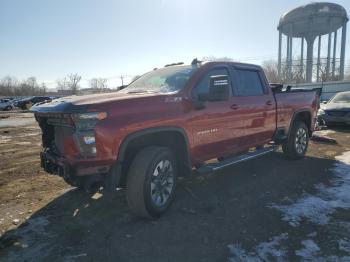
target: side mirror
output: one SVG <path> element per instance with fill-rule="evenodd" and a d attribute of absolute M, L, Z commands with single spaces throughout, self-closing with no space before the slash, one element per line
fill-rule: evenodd
<path fill-rule="evenodd" d="M 229 79 L 227 75 L 215 75 L 210 77 L 209 82 L 209 92 L 207 96 L 207 100 L 210 101 L 225 101 L 229 100 L 230 93 L 229 86 Z"/>

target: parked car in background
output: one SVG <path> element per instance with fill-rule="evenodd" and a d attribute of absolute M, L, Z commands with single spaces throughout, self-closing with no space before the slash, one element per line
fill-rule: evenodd
<path fill-rule="evenodd" d="M 34 96 L 36 97 L 31 97 L 20 100 L 15 103 L 15 106 L 20 108 L 23 110 L 27 110 L 31 108 L 34 104 L 45 102 L 51 102 L 52 100 L 52 98 L 45 96 Z"/>
<path fill-rule="evenodd" d="M 14 107 L 11 100 L 9 99 L 0 99 L 0 110 L 8 111 L 13 109 Z"/>
<path fill-rule="evenodd" d="M 346 124 L 350 125 L 350 91 L 346 92 L 342 92 L 338 93 L 331 99 L 327 102 L 324 102 L 321 106 L 318 112 L 318 119 L 321 124 L 324 124 L 329 126 L 332 125 Z"/>

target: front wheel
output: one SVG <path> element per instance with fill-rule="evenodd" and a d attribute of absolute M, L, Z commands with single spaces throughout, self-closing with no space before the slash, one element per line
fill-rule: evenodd
<path fill-rule="evenodd" d="M 295 121 L 292 127 L 288 138 L 286 142 L 282 145 L 282 149 L 287 158 L 292 159 L 299 159 L 304 157 L 306 153 L 308 147 L 309 137 L 308 129 L 305 123 L 300 121 Z"/>
<path fill-rule="evenodd" d="M 176 186 L 177 170 L 175 158 L 173 154 L 168 148 L 155 146 L 151 146 L 140 151 L 133 160 L 128 172 L 127 181 L 127 202 L 132 212 L 141 217 L 158 217 L 164 213 L 169 207 L 173 201 Z"/>

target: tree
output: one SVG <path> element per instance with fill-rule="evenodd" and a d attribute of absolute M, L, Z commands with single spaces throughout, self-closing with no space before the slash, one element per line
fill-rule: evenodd
<path fill-rule="evenodd" d="M 269 82 L 274 83 L 281 82 L 279 81 L 278 72 L 278 66 L 277 61 L 273 60 L 263 61 L 262 66 L 263 68 L 267 78 Z"/>
<path fill-rule="evenodd" d="M 79 83 L 81 79 L 81 76 L 76 73 L 72 74 L 71 74 L 66 77 L 56 80 L 58 92 L 59 91 L 63 92 L 63 90 L 71 90 L 72 94 L 77 94 L 79 89 L 80 88 Z"/>
<path fill-rule="evenodd" d="M 302 69 L 301 65 L 299 63 L 295 64 L 293 64 L 290 71 L 288 73 L 288 68 L 286 63 L 281 64 L 281 74 L 282 75 L 278 76 L 278 62 L 275 60 L 268 60 L 262 62 L 262 66 L 269 81 L 269 82 L 290 83 L 301 83 L 305 81 L 304 74 L 301 69 Z M 297 58 L 296 57 L 294 61 L 299 61 L 301 60 Z M 305 65 L 304 68 L 305 70 Z"/>
<path fill-rule="evenodd" d="M 320 82 L 335 81 L 339 81 L 340 79 L 340 68 L 338 67 L 335 68 L 335 72 L 333 76 L 331 68 L 328 70 L 326 69 L 328 68 L 326 59 L 322 59 L 320 62 L 319 71 L 319 80 Z M 313 75 L 316 80 L 317 78 L 317 66 L 315 66 L 313 70 Z M 327 74 L 327 70 L 328 72 L 329 70 L 328 75 Z M 322 61 L 323 60 L 325 61 Z"/>
<path fill-rule="evenodd" d="M 73 94 L 77 94 L 77 93 L 79 89 L 80 88 L 79 83 L 82 77 L 76 73 L 68 75 L 68 79 L 67 84 L 68 88 L 71 90 Z"/>
<path fill-rule="evenodd" d="M 40 91 L 42 95 L 45 95 L 47 91 L 47 87 L 45 83 L 44 82 L 41 84 Z"/>
<path fill-rule="evenodd" d="M 67 78 L 65 77 L 66 78 L 59 79 L 56 81 L 57 85 L 57 89 L 58 91 L 67 90 L 68 88 Z"/>
<path fill-rule="evenodd" d="M 90 83 L 90 85 L 91 89 L 92 89 L 97 92 L 101 92 L 105 89 L 107 88 L 107 79 L 105 78 L 93 78 L 89 81 Z"/>
<path fill-rule="evenodd" d="M 0 80 L 0 95 L 9 96 L 31 96 L 40 95 L 46 92 L 46 87 L 43 83 L 40 87 L 37 81 L 36 77 L 30 77 L 24 80 L 20 81 L 19 81 L 15 78 L 10 76 L 6 76 Z"/>
<path fill-rule="evenodd" d="M 225 56 L 223 57 L 218 57 L 211 55 L 207 56 L 202 57 L 202 59 L 200 60 L 205 61 L 222 61 L 231 62 L 236 61 L 232 58 L 228 57 Z"/>
<path fill-rule="evenodd" d="M 7 76 L 0 80 L 0 95 L 12 95 L 15 93 L 15 89 L 16 89 L 18 85 L 18 81 L 15 77 Z"/>
<path fill-rule="evenodd" d="M 33 77 L 26 78 L 28 79 L 23 83 L 23 86 L 27 89 L 26 92 L 26 93 L 31 94 L 35 94 L 36 92 L 39 88 L 36 78 L 36 77 L 31 76 Z"/>

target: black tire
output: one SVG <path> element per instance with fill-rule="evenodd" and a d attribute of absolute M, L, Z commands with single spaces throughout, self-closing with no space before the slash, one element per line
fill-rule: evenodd
<path fill-rule="evenodd" d="M 309 131 L 305 123 L 301 121 L 295 121 L 292 126 L 290 133 L 287 140 L 282 144 L 282 149 L 284 153 L 288 159 L 292 159 L 294 160 L 303 158 L 305 155 L 308 147 L 309 139 Z"/>
<path fill-rule="evenodd" d="M 151 146 L 140 151 L 133 160 L 129 169 L 127 179 L 127 202 L 132 212 L 141 217 L 154 218 L 158 217 L 168 210 L 173 200 L 176 186 L 177 170 L 175 158 L 173 154 L 168 148 L 155 146 Z M 158 203 L 157 199 L 164 203 Z"/>
<path fill-rule="evenodd" d="M 4 110 L 6 111 L 10 111 L 11 110 L 11 106 L 7 106 Z"/>

